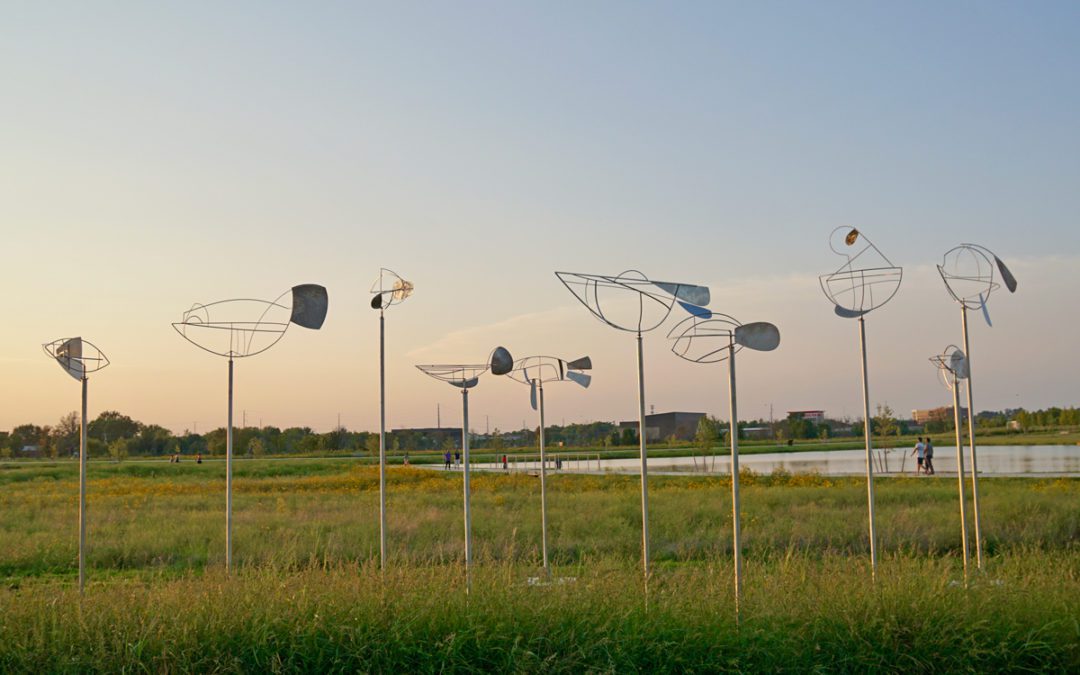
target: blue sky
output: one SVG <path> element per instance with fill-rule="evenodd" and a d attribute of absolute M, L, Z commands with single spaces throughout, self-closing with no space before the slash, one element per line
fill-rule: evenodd
<path fill-rule="evenodd" d="M 330 427 L 339 411 L 349 427 L 371 428 L 376 421 L 374 318 L 366 307 L 366 290 L 383 264 L 417 281 L 417 295 L 392 315 L 391 425 L 427 424 L 437 402 L 453 410 L 457 397 L 412 370 L 413 362 L 480 358 L 498 341 L 519 353 L 593 354 L 598 370 L 594 389 L 566 394 L 574 419 L 633 417 L 633 346 L 593 322 L 551 275 L 557 269 L 614 273 L 636 267 L 655 277 L 708 283 L 740 320 L 774 320 L 786 336 L 780 351 L 746 364 L 743 409 L 819 407 L 854 415 L 860 405 L 852 326 L 834 317 L 813 278 L 835 267 L 825 239 L 835 225 L 858 225 L 907 273 L 899 297 L 870 320 L 874 398 L 901 410 L 947 402 L 924 358 L 959 337 L 956 315 L 931 265 L 959 241 L 980 241 L 1017 266 L 1021 291 L 994 299 L 995 329 L 979 334 L 977 406 L 1076 404 L 1079 369 L 1070 348 L 1080 255 L 1079 8 L 1075 3 L 408 3 L 320 4 L 115 3 L 8 4 L 0 28 L 0 221 L 9 258 L 0 275 L 12 294 L 12 325 L 0 335 L 0 366 L 9 385 L 0 396 L 0 429 L 24 421 L 51 422 L 75 405 L 67 381 L 40 353 L 39 343 L 78 331 L 100 344 L 115 364 L 100 376 L 95 403 L 177 428 L 221 425 L 223 365 L 189 348 L 168 327 L 191 303 L 235 296 L 273 297 L 297 282 L 316 281 L 331 288 L 331 314 L 323 334 L 293 334 L 273 351 L 244 364 L 238 397 L 268 423 Z M 648 357 L 650 392 L 657 408 L 726 409 L 711 377 L 673 361 L 659 333 Z M 492 382 L 489 415 L 504 429 L 530 415 L 505 384 Z"/>

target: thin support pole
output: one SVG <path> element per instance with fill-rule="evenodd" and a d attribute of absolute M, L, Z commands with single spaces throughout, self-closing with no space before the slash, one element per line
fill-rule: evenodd
<path fill-rule="evenodd" d="M 740 608 L 742 581 L 741 528 L 740 519 L 740 510 L 738 438 L 735 351 L 734 340 L 729 343 L 729 397 L 730 413 L 729 432 L 731 455 L 733 518 L 734 593 L 737 624 L 740 617 Z"/>
<path fill-rule="evenodd" d="M 465 539 L 465 560 L 466 594 L 471 591 L 471 582 L 470 569 L 472 557 L 470 504 L 470 467 L 469 444 L 468 397 L 468 389 L 462 389 L 463 413 L 462 442 L 464 467 L 463 478 L 464 527 Z"/>
<path fill-rule="evenodd" d="M 544 574 L 550 576 L 549 560 L 548 555 L 547 526 L 546 474 L 545 435 L 544 427 L 545 423 L 544 395 L 542 381 L 538 381 L 539 422 L 540 421 L 539 434 L 540 462 L 541 496 L 542 554 Z"/>
<path fill-rule="evenodd" d="M 968 409 L 967 415 L 970 451 L 973 504 L 973 516 L 975 541 L 976 565 L 977 569 L 982 570 L 982 555 L 979 498 L 978 485 L 978 476 L 972 383 L 971 353 L 968 333 L 967 308 L 962 305 L 962 324 L 965 356 L 968 362 L 968 373 L 966 389 Z"/>
<path fill-rule="evenodd" d="M 379 507 L 380 533 L 380 569 L 385 571 L 386 561 L 386 470 L 385 407 L 385 351 L 384 344 L 385 332 L 383 311 L 380 310 L 379 324 L 380 328 L 379 336 L 380 340 L 379 352 L 380 360 L 380 431 L 379 454 L 379 489 L 380 503 Z"/>
<path fill-rule="evenodd" d="M 640 331 L 637 335 L 638 396 L 639 400 L 639 443 L 641 478 L 642 534 L 642 557 L 643 571 L 647 581 L 650 569 L 648 517 L 648 491 L 645 404 L 645 393 L 643 355 L 643 341 Z"/>
<path fill-rule="evenodd" d="M 232 569 L 232 470 L 233 448 L 233 393 L 234 371 L 234 362 L 231 357 L 228 362 L 228 395 L 226 469 L 226 570 L 228 574 Z"/>
<path fill-rule="evenodd" d="M 84 592 L 85 580 L 86 539 L 87 506 L 86 501 L 87 443 L 88 437 L 87 416 L 88 380 L 85 376 L 81 379 L 82 387 L 80 437 L 80 448 L 79 461 L 80 465 L 79 480 L 79 554 L 78 585 L 80 594 Z"/>
<path fill-rule="evenodd" d="M 962 431 L 959 409 L 960 400 L 959 395 L 959 380 L 954 372 L 952 376 L 952 386 L 954 417 L 958 478 L 959 500 L 959 507 L 961 526 L 963 561 L 964 578 L 966 584 L 968 577 L 969 548 L 966 515 L 966 502 L 964 494 L 964 473 Z"/>
<path fill-rule="evenodd" d="M 866 338 L 864 317 L 859 317 L 859 329 L 862 364 L 862 380 L 864 411 L 864 436 L 866 451 L 866 461 L 870 550 L 872 579 L 876 580 L 877 562 L 877 543 L 875 523 L 875 506 L 872 446 L 872 424 L 870 414 Z"/>

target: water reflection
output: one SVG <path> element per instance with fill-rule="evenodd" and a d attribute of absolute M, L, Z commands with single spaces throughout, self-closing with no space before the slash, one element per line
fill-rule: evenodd
<path fill-rule="evenodd" d="M 1051 446 L 986 446 L 977 448 L 980 475 L 1080 475 L 1080 446 L 1055 445 Z M 865 475 L 865 450 L 849 450 L 754 454 L 740 454 L 740 466 L 756 473 L 767 474 L 779 469 L 795 473 L 816 472 L 823 475 Z M 875 472 L 884 475 L 915 475 L 915 461 L 910 449 L 895 449 L 890 451 L 875 450 Z M 682 473 L 702 471 L 702 459 L 698 457 L 660 457 L 649 459 L 649 472 Z M 935 446 L 934 465 L 938 475 L 956 472 L 956 446 Z M 590 468 L 594 472 L 598 464 L 606 472 L 637 473 L 640 462 L 638 458 L 593 460 Z M 707 469 L 710 473 L 730 473 L 730 460 L 726 457 L 708 458 Z M 964 449 L 965 472 L 970 472 L 969 450 Z"/>

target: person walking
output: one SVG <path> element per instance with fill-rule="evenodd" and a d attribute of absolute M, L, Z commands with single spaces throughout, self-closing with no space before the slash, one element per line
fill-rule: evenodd
<path fill-rule="evenodd" d="M 916 456 L 917 464 L 916 473 L 918 474 L 923 473 L 925 453 L 925 445 L 922 437 L 918 437 L 918 441 L 913 450 L 912 454 Z"/>
<path fill-rule="evenodd" d="M 456 450 L 454 452 L 454 463 L 455 467 L 460 467 L 461 464 L 460 459 L 460 451 Z"/>
<path fill-rule="evenodd" d="M 451 454 L 448 450 L 444 454 L 444 470 L 451 470 Z"/>
<path fill-rule="evenodd" d="M 927 437 L 924 453 L 924 470 L 928 475 L 932 475 L 936 474 L 932 461 L 934 453 L 934 449 L 930 437 Z"/>

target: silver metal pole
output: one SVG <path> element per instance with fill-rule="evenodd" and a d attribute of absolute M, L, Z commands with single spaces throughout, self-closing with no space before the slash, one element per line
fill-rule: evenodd
<path fill-rule="evenodd" d="M 980 518 L 978 483 L 978 475 L 972 385 L 971 353 L 968 333 L 967 308 L 962 305 L 962 322 L 964 346 L 964 351 L 968 361 L 968 375 L 966 389 L 968 409 L 968 424 L 972 482 L 974 531 L 975 539 L 976 562 L 977 570 L 982 568 L 982 558 Z"/>
<path fill-rule="evenodd" d="M 79 505 L 79 578 L 78 582 L 80 595 L 84 592 L 85 579 L 86 507 L 87 434 L 87 397 L 88 379 L 84 376 L 81 381 L 82 385 L 81 419 L 80 430 L 80 448 Z"/>
<path fill-rule="evenodd" d="M 968 576 L 968 569 L 969 549 L 966 516 L 966 502 L 964 494 L 964 472 L 962 435 L 959 408 L 960 401 L 959 394 L 959 381 L 955 374 L 952 374 L 952 385 L 957 463 L 959 496 L 962 542 L 964 578 L 966 583 Z"/>
<path fill-rule="evenodd" d="M 386 457 L 385 450 L 386 446 L 385 439 L 385 356 L 384 339 L 385 335 L 383 310 L 380 310 L 380 351 L 380 432 L 379 455 L 379 475 L 380 497 L 379 515 L 380 521 L 380 569 L 384 570 L 386 565 Z"/>
<path fill-rule="evenodd" d="M 740 510 L 738 439 L 735 355 L 735 347 L 733 339 L 729 344 L 729 374 L 730 414 L 729 431 L 731 454 L 733 514 L 733 537 L 735 600 L 736 618 L 738 623 L 740 612 L 740 606 L 742 579 L 742 566 Z"/>
<path fill-rule="evenodd" d="M 642 561 L 645 578 L 648 579 L 650 567 L 648 519 L 647 453 L 646 436 L 644 371 L 643 364 L 643 344 L 641 332 L 637 336 L 638 393 L 639 397 L 639 443 L 641 478 L 642 530 Z"/>
<path fill-rule="evenodd" d="M 226 571 L 231 573 L 232 563 L 232 469 L 233 447 L 233 381 L 234 363 L 231 357 L 228 363 L 228 397 L 227 442 L 226 473 Z"/>
<path fill-rule="evenodd" d="M 867 353 L 864 317 L 859 317 L 859 328 L 862 365 L 862 377 L 864 408 L 864 432 L 866 455 L 870 551 L 872 579 L 876 579 L 877 555 L 875 517 L 874 481 L 872 459 L 872 424 L 870 414 L 870 408 L 868 382 Z"/>
<path fill-rule="evenodd" d="M 472 553 L 471 544 L 470 492 L 470 468 L 469 445 L 468 398 L 468 389 L 462 388 L 463 400 L 463 422 L 462 435 L 464 470 L 463 490 L 464 510 L 465 552 L 466 594 L 468 594 L 471 588 L 470 566 Z"/>
<path fill-rule="evenodd" d="M 547 539 L 547 514 L 546 491 L 546 467 L 545 444 L 545 434 L 544 430 L 545 422 L 544 395 L 542 381 L 538 381 L 539 416 L 540 422 L 539 436 L 540 458 L 541 496 L 542 526 L 542 556 L 545 575 L 550 575 Z"/>

